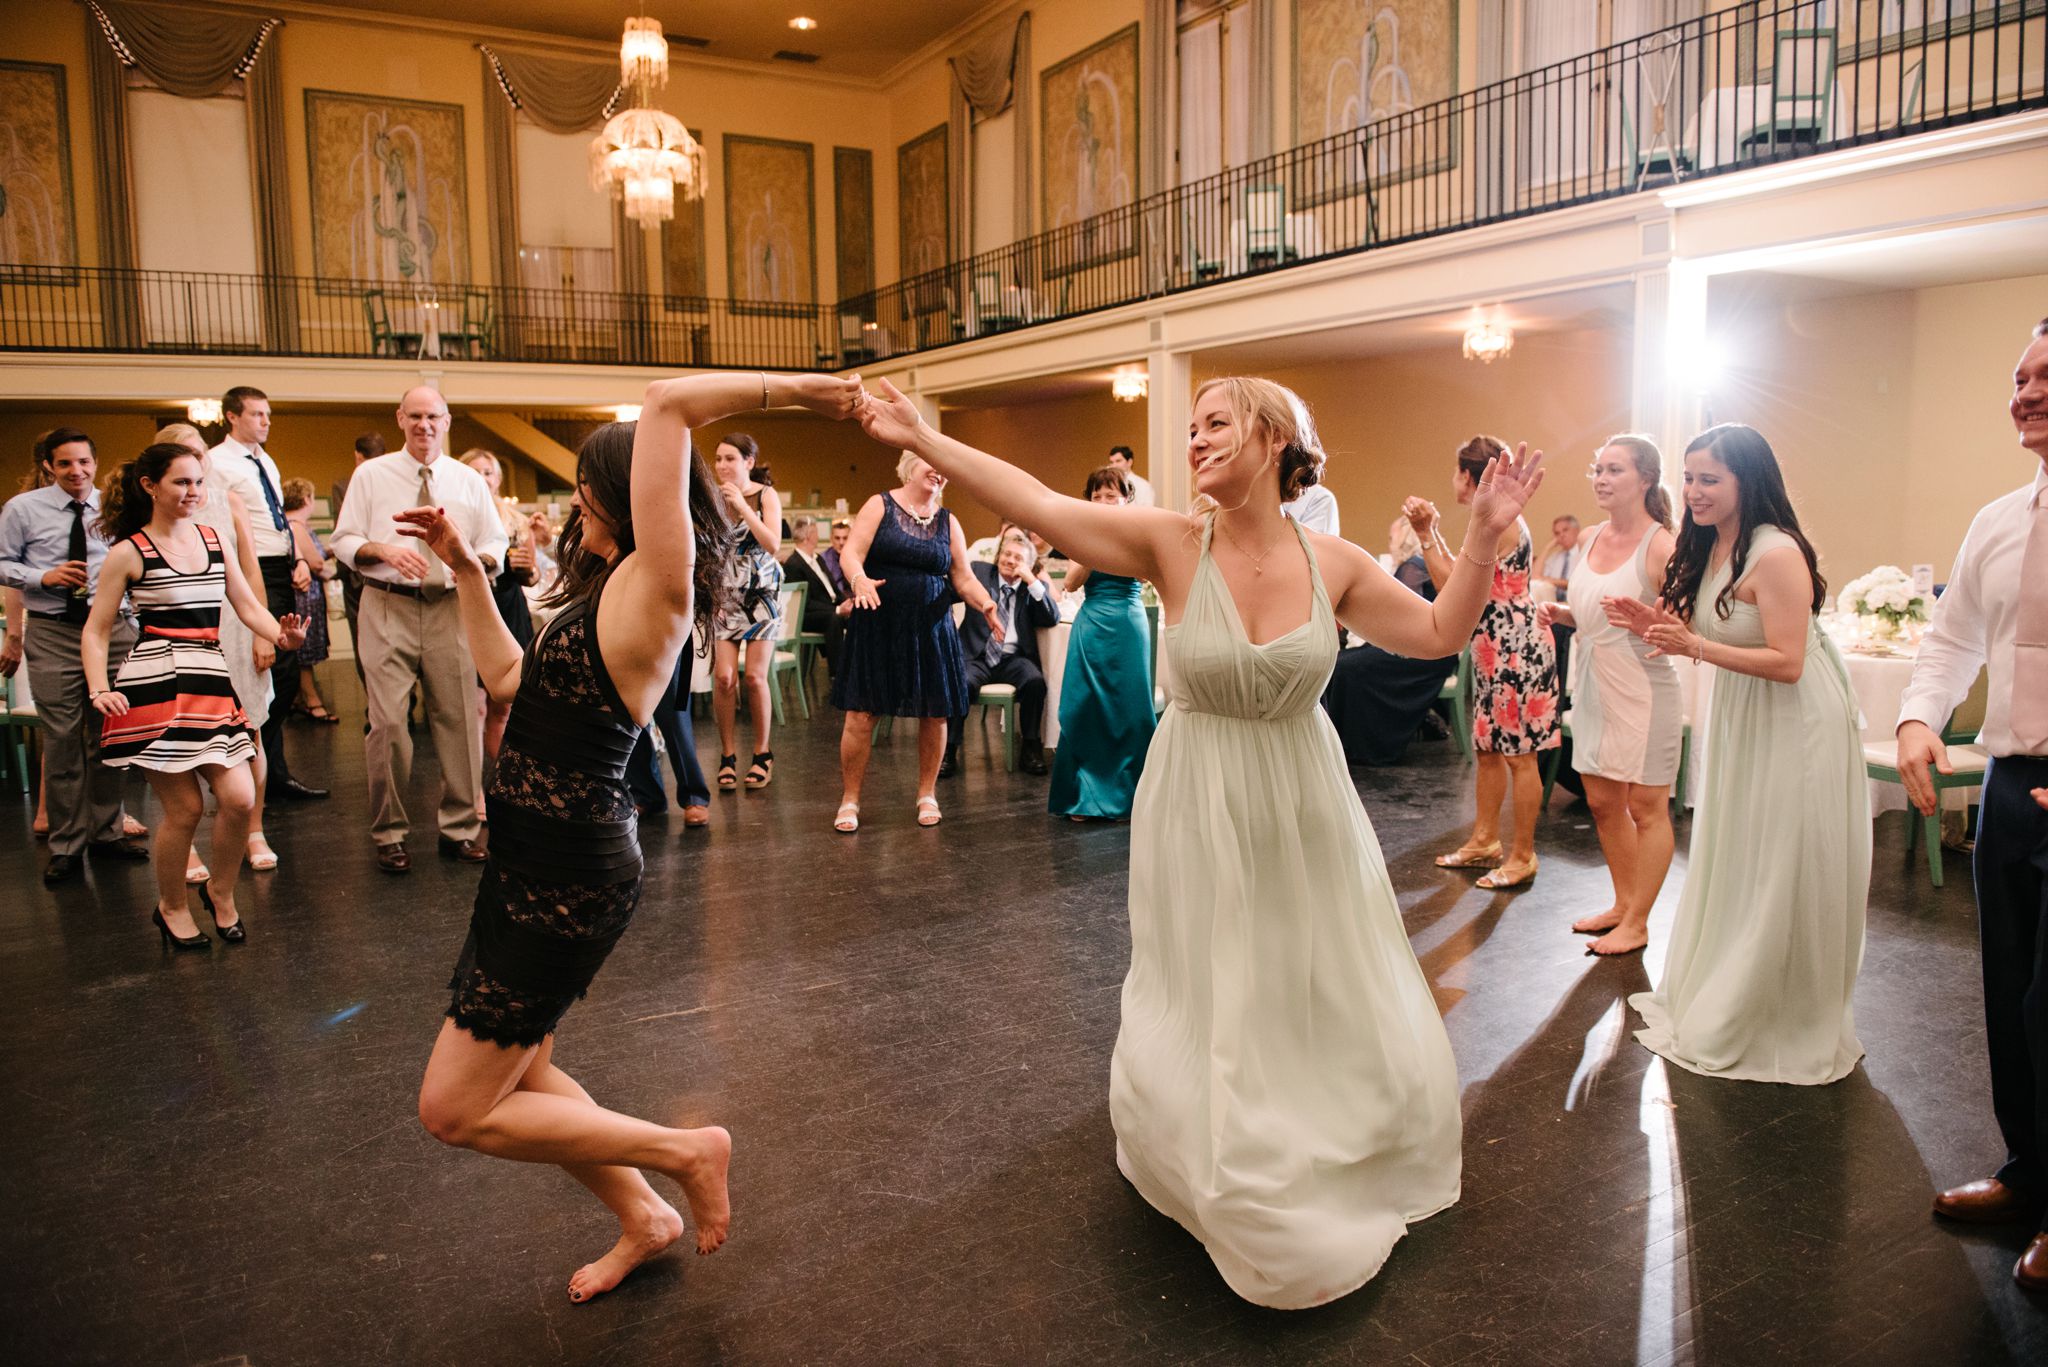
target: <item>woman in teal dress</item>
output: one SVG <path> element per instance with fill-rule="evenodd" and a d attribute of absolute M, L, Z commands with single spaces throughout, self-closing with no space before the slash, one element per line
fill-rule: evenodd
<path fill-rule="evenodd" d="M 1142 601 L 1142 580 L 1091 570 L 1078 564 L 1069 570 L 1063 584 L 1068 592 L 1085 585 L 1086 598 L 1071 631 L 1059 706 L 1060 735 L 1049 790 L 1049 811 L 1076 819 L 1127 820 L 1156 725 L 1149 625 Z M 1085 495 L 1089 502 L 1119 506 L 1130 501 L 1129 476 L 1107 465 L 1089 475 Z"/>
<path fill-rule="evenodd" d="M 1872 842 L 1858 708 L 1842 658 L 1815 620 L 1826 594 L 1814 551 L 1802 532 L 1773 452 L 1760 434 L 1740 424 L 1722 424 L 1692 440 L 1683 462 L 1685 514 L 1656 605 L 1618 596 L 1604 600 L 1611 620 L 1643 637 L 1659 653 L 1715 665 L 1703 789 L 1695 814 L 1685 887 L 1657 989 L 1629 998 L 1645 1024 L 1636 1039 L 1680 1067 L 1708 1076 L 1807 1085 L 1831 1084 L 1850 1073 L 1861 1056 L 1851 1001 L 1862 955 Z"/>

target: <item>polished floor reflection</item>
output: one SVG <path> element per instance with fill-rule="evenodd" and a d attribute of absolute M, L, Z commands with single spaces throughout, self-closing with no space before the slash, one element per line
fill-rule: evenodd
<path fill-rule="evenodd" d="M 613 1240 L 604 1212 L 562 1174 L 442 1149 L 415 1122 L 414 1097 L 477 876 L 416 839 L 410 877 L 380 877 L 370 858 L 357 726 L 291 728 L 295 768 L 338 796 L 273 818 L 281 869 L 250 878 L 248 946 L 170 958 L 158 949 L 144 870 L 104 865 L 51 894 L 21 796 L 0 793 L 0 993 L 11 1006 L 0 1049 L 10 1111 L 0 1141 L 10 1211 L 0 1226 L 0 1359 L 10 1363 L 1309 1363 L 2010 1363 L 2048 1361 L 2048 1310 L 2009 1282 L 2023 1230 L 1942 1230 L 1927 1213 L 1934 1187 L 1988 1173 L 2000 1155 L 1988 1105 L 1971 900 L 1961 859 L 1939 892 L 1905 863 L 1897 816 L 1881 822 L 1868 954 L 1856 1003 L 1867 1065 L 1828 1089 L 1713 1082 L 1665 1066 L 1634 1043 L 1624 1001 L 1658 965 L 1588 959 L 1566 927 L 1606 892 L 1587 813 L 1559 796 L 1542 832 L 1543 871 L 1530 892 L 1489 896 L 1429 864 L 1463 825 L 1468 772 L 1440 745 L 1420 748 L 1407 768 L 1356 772 L 1461 1065 L 1466 1123 L 1464 1201 L 1410 1232 L 1376 1282 L 1332 1307 L 1289 1315 L 1255 1310 L 1232 1297 L 1195 1244 L 1136 1197 L 1115 1172 L 1105 1095 L 1127 945 L 1122 889 L 1128 829 L 1048 819 L 1042 780 L 1010 775 L 976 738 L 936 831 L 913 826 L 909 732 L 880 748 L 858 837 L 833 834 L 837 721 L 828 713 L 777 735 L 778 778 L 766 792 L 717 799 L 709 832 L 650 823 L 648 896 L 637 922 L 563 1032 L 557 1057 L 603 1101 L 652 1118 L 726 1123 L 736 1136 L 734 1239 L 713 1259 L 666 1257 L 592 1305 L 567 1302 L 566 1276 Z M 1669 889 L 1651 930 L 1661 944 L 1676 898 Z"/>

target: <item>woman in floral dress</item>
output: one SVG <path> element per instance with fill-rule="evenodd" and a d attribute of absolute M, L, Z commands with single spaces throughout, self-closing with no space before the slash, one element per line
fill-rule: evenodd
<path fill-rule="evenodd" d="M 1477 815 L 1471 834 L 1460 848 L 1435 860 L 1443 868 L 1487 868 L 1477 884 L 1484 889 L 1505 889 L 1529 885 L 1539 868 L 1533 838 L 1543 796 L 1538 754 L 1560 744 L 1560 721 L 1554 644 L 1549 630 L 1539 625 L 1531 592 L 1533 544 L 1526 522 L 1518 521 L 1498 542 L 1490 598 L 1471 643 L 1473 683 L 1472 739 L 1476 758 Z M 1455 559 L 1440 533 L 1438 509 L 1425 498 L 1409 498 L 1402 510 L 1423 542 L 1423 556 L 1435 584 L 1445 583 Z M 1505 444 L 1482 434 L 1460 446 L 1452 485 L 1458 504 L 1469 504 L 1488 461 L 1506 455 Z M 1504 846 L 1500 826 L 1501 806 L 1513 787 L 1511 840 Z"/>

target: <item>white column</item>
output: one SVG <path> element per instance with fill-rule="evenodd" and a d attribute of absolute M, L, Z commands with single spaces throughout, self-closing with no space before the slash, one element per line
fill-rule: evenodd
<path fill-rule="evenodd" d="M 1707 333 L 1707 273 L 1696 264 L 1674 257 L 1659 268 L 1636 275 L 1632 416 L 1632 426 L 1655 437 L 1665 456 L 1665 481 L 1676 503 L 1681 480 L 1679 455 L 1704 424 L 1718 361 Z"/>
<path fill-rule="evenodd" d="M 1191 491 L 1186 460 L 1186 431 L 1193 398 L 1192 365 L 1190 355 L 1159 348 L 1148 354 L 1148 427 L 1145 468 L 1141 472 L 1153 485 L 1158 507 L 1181 511 L 1189 506 Z"/>

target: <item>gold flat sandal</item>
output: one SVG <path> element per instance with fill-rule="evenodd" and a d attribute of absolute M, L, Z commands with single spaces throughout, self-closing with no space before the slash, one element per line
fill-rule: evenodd
<path fill-rule="evenodd" d="M 1490 869 L 1499 865 L 1502 855 L 1502 846 L 1496 842 L 1489 846 L 1477 848 L 1461 847 L 1449 854 L 1437 856 L 1433 862 L 1439 867 L 1459 869 L 1477 867 Z"/>
<path fill-rule="evenodd" d="M 1508 870 L 1499 867 L 1477 879 L 1475 886 L 1490 890 L 1505 890 L 1529 886 L 1533 881 L 1540 865 L 1533 858 L 1526 868 L 1511 876 L 1503 876 Z"/>

